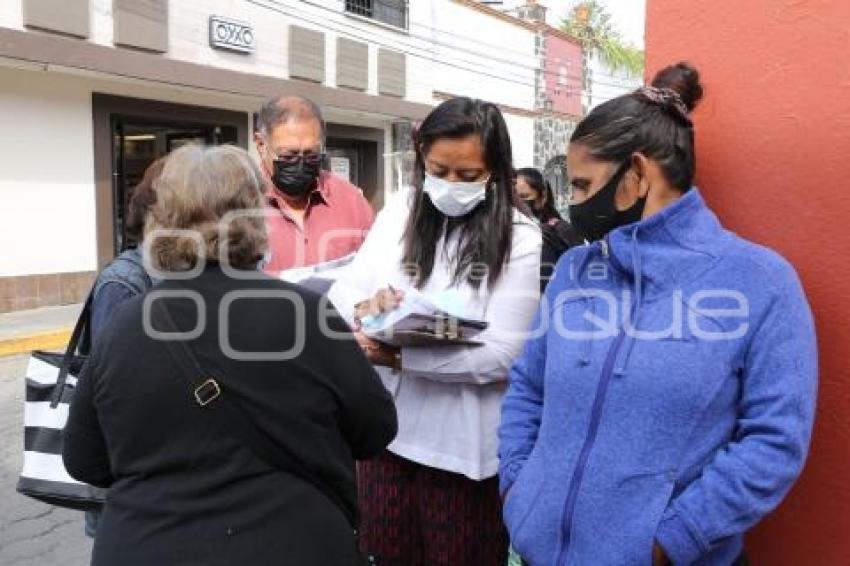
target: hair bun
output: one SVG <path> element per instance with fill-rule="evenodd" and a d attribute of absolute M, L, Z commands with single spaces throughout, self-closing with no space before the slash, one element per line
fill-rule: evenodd
<path fill-rule="evenodd" d="M 676 91 L 689 112 L 692 111 L 703 96 L 703 88 L 701 84 L 698 70 L 693 66 L 686 62 L 680 62 L 674 65 L 671 65 L 663 69 L 656 74 L 651 84 L 655 88 L 668 88 Z"/>

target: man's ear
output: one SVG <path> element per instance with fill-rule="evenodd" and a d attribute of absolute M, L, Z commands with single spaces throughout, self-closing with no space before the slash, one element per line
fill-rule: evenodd
<path fill-rule="evenodd" d="M 651 184 L 651 164 L 648 158 L 643 154 L 639 152 L 635 152 L 632 156 L 632 170 L 636 178 L 638 198 L 645 198 L 648 194 Z"/>

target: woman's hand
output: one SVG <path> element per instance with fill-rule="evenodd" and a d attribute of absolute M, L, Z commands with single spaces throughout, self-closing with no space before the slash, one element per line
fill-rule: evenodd
<path fill-rule="evenodd" d="M 360 302 L 355 305 L 355 319 L 358 320 L 371 315 L 377 315 L 397 308 L 404 296 L 403 291 L 397 290 L 390 286 L 388 288 L 378 290 L 372 298 Z"/>
<path fill-rule="evenodd" d="M 396 371 L 400 370 L 400 348 L 381 343 L 368 337 L 361 332 L 355 332 L 354 335 L 358 343 L 371 363 L 375 365 L 389 367 Z"/>
<path fill-rule="evenodd" d="M 671 563 L 664 550 L 662 546 L 656 541 L 653 547 L 653 566 L 671 566 Z"/>

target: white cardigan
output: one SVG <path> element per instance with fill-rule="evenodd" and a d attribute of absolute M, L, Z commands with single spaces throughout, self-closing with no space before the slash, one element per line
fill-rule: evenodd
<path fill-rule="evenodd" d="M 488 321 L 489 326 L 479 337 L 485 346 L 417 347 L 402 348 L 402 372 L 396 376 L 388 368 L 377 368 L 386 386 L 395 397 L 400 431 L 388 449 L 404 458 L 432 467 L 462 474 L 477 481 L 497 474 L 497 430 L 500 418 L 500 405 L 511 365 L 520 352 L 539 300 L 541 233 L 535 222 L 515 210 L 511 253 L 497 284 L 490 291 L 485 280 L 477 292 L 465 282 L 451 287 L 451 269 L 446 259 L 456 244 L 454 235 L 448 242 L 440 239 L 433 272 L 421 291 L 425 294 L 450 293 L 455 296 L 453 302 L 467 305 L 466 316 Z M 389 286 L 402 290 L 414 286 L 401 269 L 403 232 L 409 215 L 413 191 L 408 189 L 393 196 L 380 213 L 356 257 L 329 291 L 329 297 L 344 318 L 352 323 L 355 304 L 374 295 L 377 290 Z"/>

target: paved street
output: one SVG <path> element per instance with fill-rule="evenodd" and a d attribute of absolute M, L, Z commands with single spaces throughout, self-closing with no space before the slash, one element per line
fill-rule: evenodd
<path fill-rule="evenodd" d="M 92 542 L 83 534 L 83 515 L 79 512 L 60 509 L 45 505 L 20 495 L 14 490 L 21 463 L 23 398 L 23 376 L 28 356 L 0 357 L 0 566 L 79 566 L 88 564 Z"/>

